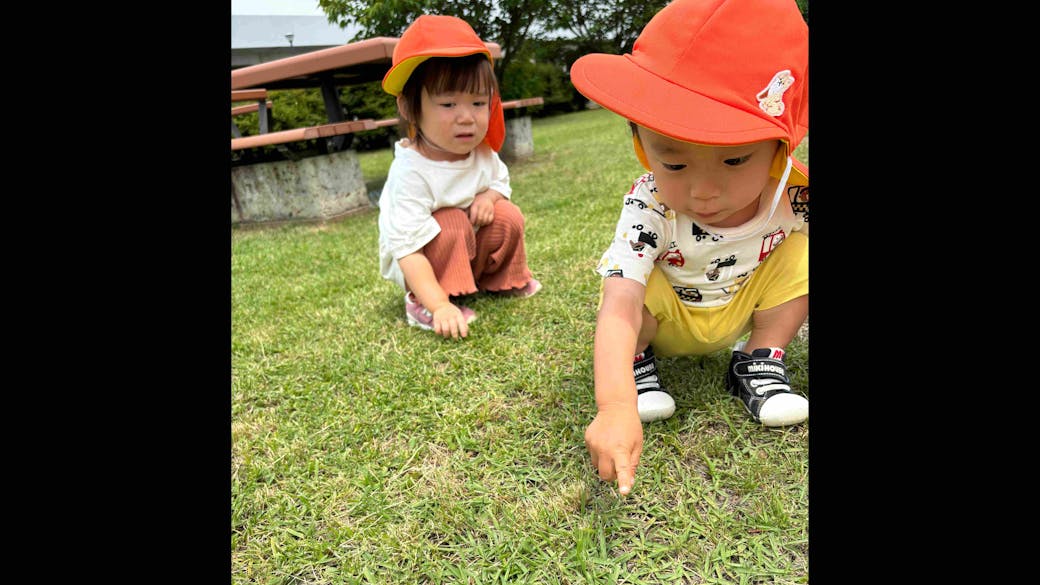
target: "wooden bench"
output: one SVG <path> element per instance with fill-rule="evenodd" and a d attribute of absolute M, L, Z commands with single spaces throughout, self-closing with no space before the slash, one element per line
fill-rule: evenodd
<path fill-rule="evenodd" d="M 507 111 L 513 110 L 513 114 L 506 117 L 506 137 L 499 154 L 503 161 L 510 162 L 528 157 L 534 153 L 534 147 L 531 116 L 527 112 L 527 107 L 544 105 L 543 97 L 533 97 L 513 100 L 503 102 L 503 109 Z"/>
<path fill-rule="evenodd" d="M 348 121 L 293 129 L 231 139 L 231 151 L 255 147 L 276 145 L 321 138 L 329 138 L 366 130 L 372 130 L 377 128 L 376 122 L 370 118 L 362 120 Z"/>
<path fill-rule="evenodd" d="M 504 110 L 514 109 L 538 105 L 543 105 L 544 101 L 543 97 L 533 97 L 531 98 L 526 98 L 507 101 L 503 102 L 502 106 Z"/>
<path fill-rule="evenodd" d="M 231 107 L 231 115 L 234 116 L 241 115 L 249 113 L 258 112 L 261 104 L 249 104 L 242 106 Z M 267 110 L 271 109 L 273 104 L 269 99 L 265 104 Z"/>
<path fill-rule="evenodd" d="M 503 110 L 508 110 L 544 104 L 544 99 L 541 97 L 528 98 L 506 101 L 502 103 Z M 396 125 L 400 123 L 399 118 L 391 118 L 382 120 L 375 122 L 377 128 Z"/>
<path fill-rule="evenodd" d="M 319 138 L 326 138 L 397 125 L 401 122 L 398 117 L 376 121 L 370 119 L 332 123 L 316 126 L 300 128 L 270 133 L 264 133 L 254 136 L 240 137 L 231 139 L 231 151 L 237 150 L 282 144 Z M 537 105 L 542 105 L 544 101 L 543 97 L 534 97 L 507 101 L 502 104 L 504 110 L 508 110 Z M 249 111 L 256 111 L 260 108 L 258 104 L 253 104 L 242 108 L 254 108 Z M 261 94 L 257 93 L 250 95 L 249 99 L 258 98 Z M 245 93 L 250 90 L 246 91 L 232 93 Z M 266 97 L 265 91 L 262 97 Z M 270 108 L 270 102 L 266 103 Z"/>
<path fill-rule="evenodd" d="M 267 90 L 260 88 L 253 89 L 231 90 L 231 102 L 251 101 L 267 99 L 268 97 Z"/>
<path fill-rule="evenodd" d="M 263 134 L 268 132 L 268 109 L 272 106 L 272 102 L 268 100 L 267 89 L 248 89 L 246 90 L 231 90 L 231 102 L 254 101 L 257 103 L 244 106 L 232 107 L 231 112 L 232 117 L 231 124 L 232 135 L 236 137 L 241 137 L 241 134 L 233 118 L 234 116 L 252 112 L 257 112 L 259 121 L 259 132 Z"/>

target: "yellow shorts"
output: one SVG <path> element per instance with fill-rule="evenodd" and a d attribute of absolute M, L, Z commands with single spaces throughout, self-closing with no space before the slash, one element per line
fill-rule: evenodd
<path fill-rule="evenodd" d="M 660 323 L 656 335 L 651 343 L 657 356 L 702 355 L 728 348 L 751 330 L 753 312 L 774 307 L 808 293 L 808 237 L 799 232 L 794 232 L 785 239 L 756 270 L 730 302 L 723 306 L 704 308 L 692 308 L 682 303 L 659 268 L 655 267 L 648 280 L 644 304 Z"/>

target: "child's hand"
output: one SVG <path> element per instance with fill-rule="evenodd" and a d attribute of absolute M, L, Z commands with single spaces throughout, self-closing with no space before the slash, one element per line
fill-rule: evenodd
<path fill-rule="evenodd" d="M 598 470 L 600 478 L 605 481 L 617 480 L 619 492 L 624 495 L 631 491 L 634 481 L 635 471 L 639 463 L 643 445 L 643 434 L 642 425 L 635 404 L 630 405 L 606 405 L 601 408 L 596 416 L 586 429 L 585 440 L 593 465 Z"/>
<path fill-rule="evenodd" d="M 468 326 L 465 318 L 458 306 L 448 302 L 443 305 L 432 312 L 433 318 L 433 331 L 438 334 L 446 338 L 450 337 L 454 339 L 461 337 L 465 338 L 468 334 Z"/>
<path fill-rule="evenodd" d="M 496 191 L 489 189 L 476 195 L 473 202 L 470 206 L 468 211 L 471 224 L 477 227 L 481 227 L 490 224 L 494 218 L 494 206 L 496 202 L 504 197 Z"/>

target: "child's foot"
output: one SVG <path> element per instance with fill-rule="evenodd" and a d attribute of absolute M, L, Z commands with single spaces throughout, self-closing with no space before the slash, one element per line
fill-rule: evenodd
<path fill-rule="evenodd" d="M 405 296 L 406 317 L 409 325 L 426 330 L 433 330 L 433 316 L 417 299 L 410 291 Z M 476 319 L 476 313 L 471 309 L 463 305 L 457 305 L 466 319 L 467 324 Z"/>
<path fill-rule="evenodd" d="M 768 427 L 786 426 L 804 422 L 808 417 L 808 399 L 791 391 L 785 365 L 782 360 L 784 353 L 782 348 L 756 348 L 750 355 L 742 351 L 744 345 L 738 344 L 741 349 L 734 349 L 726 379 L 726 386 L 730 393 L 738 397 L 754 420 Z"/>
<path fill-rule="evenodd" d="M 642 423 L 666 419 L 673 415 L 675 408 L 674 400 L 660 384 L 656 367 L 656 361 L 651 345 L 643 352 L 635 356 L 633 363 L 633 369 L 637 391 L 637 409 Z"/>
<path fill-rule="evenodd" d="M 524 286 L 501 292 L 502 295 L 507 296 L 521 298 L 527 298 L 532 296 L 541 290 L 542 284 L 536 279 L 533 278 Z"/>

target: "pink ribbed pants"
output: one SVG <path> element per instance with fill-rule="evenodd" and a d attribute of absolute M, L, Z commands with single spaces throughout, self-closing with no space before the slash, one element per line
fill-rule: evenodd
<path fill-rule="evenodd" d="M 430 264 L 438 281 L 448 296 L 458 296 L 483 291 L 503 291 L 525 286 L 533 277 L 527 265 L 524 241 L 524 217 L 518 207 L 509 200 L 503 199 L 495 203 L 493 221 L 475 232 L 466 210 L 458 208 L 442 208 L 432 213 L 442 231 L 422 249 Z"/>

